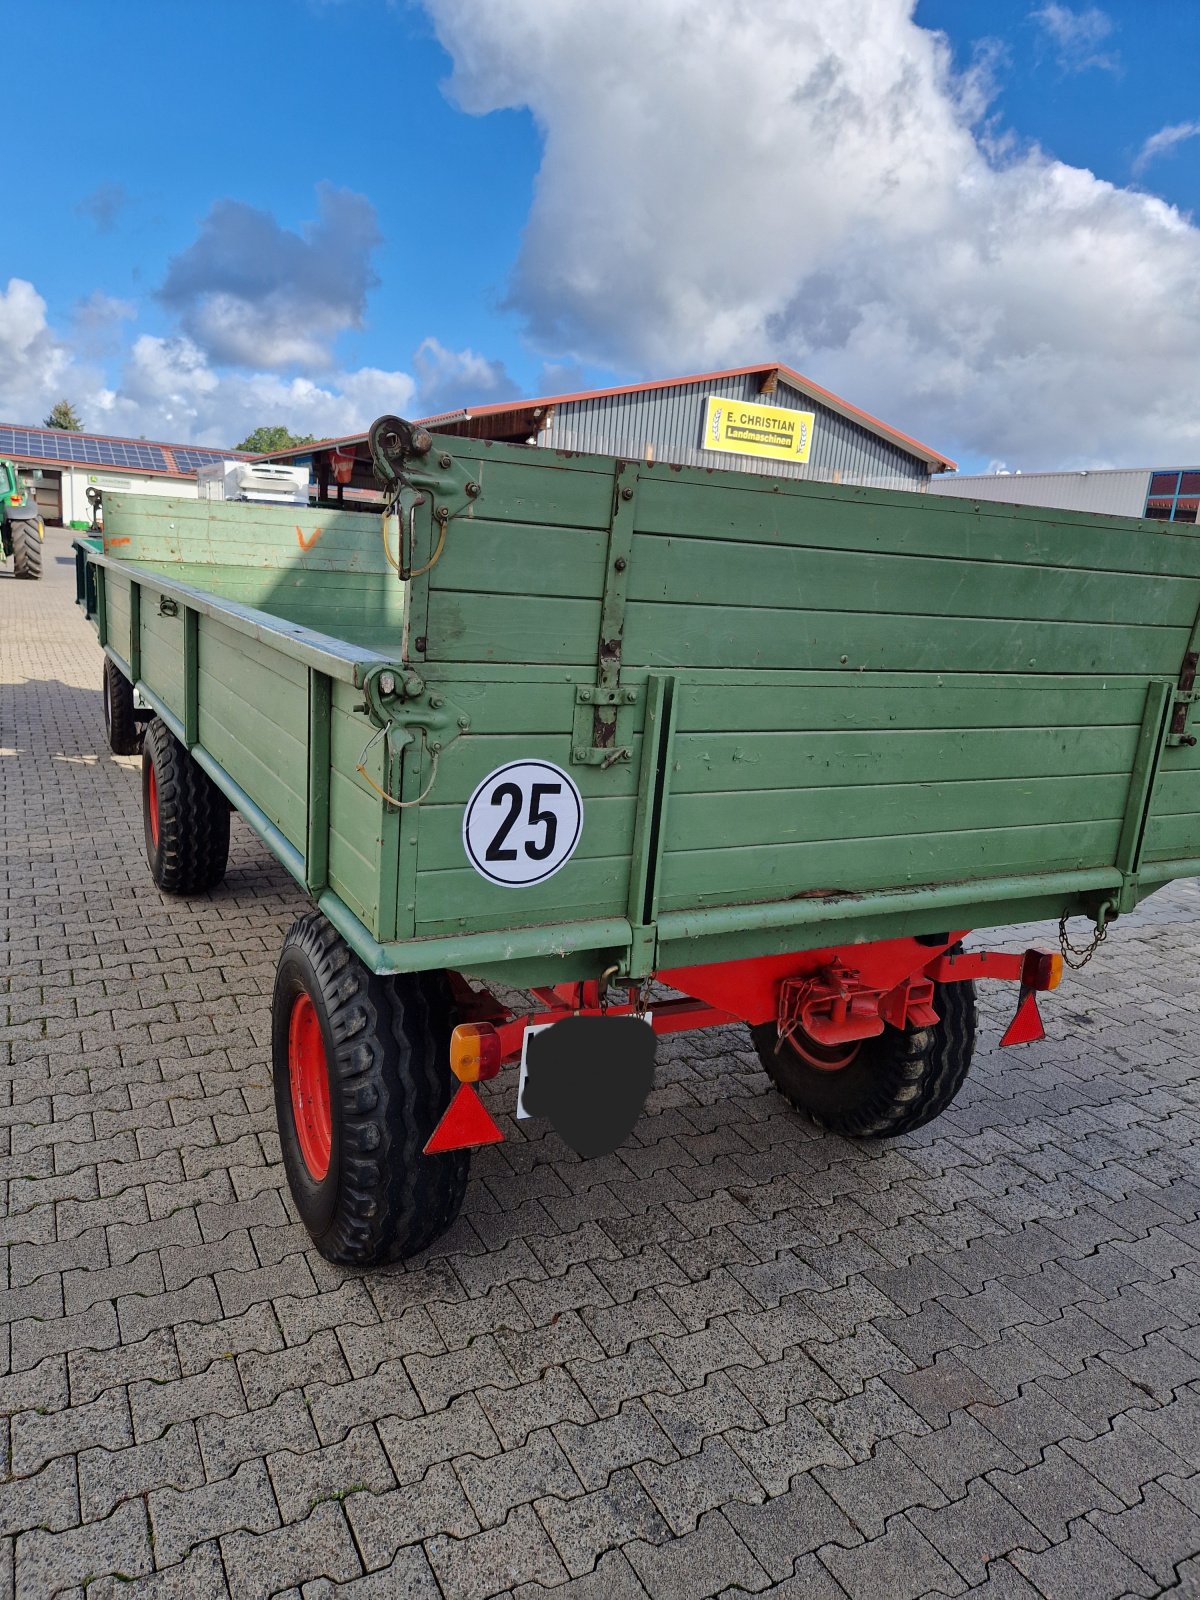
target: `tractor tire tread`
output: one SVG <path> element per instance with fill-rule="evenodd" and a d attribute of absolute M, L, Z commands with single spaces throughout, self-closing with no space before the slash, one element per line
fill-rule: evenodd
<path fill-rule="evenodd" d="M 206 892 L 221 882 L 227 869 L 230 832 L 230 812 L 224 796 L 160 717 L 152 718 L 143 741 L 143 761 L 155 763 L 159 816 L 159 844 L 157 870 L 151 864 L 157 886 L 165 892 L 183 896 Z"/>
<path fill-rule="evenodd" d="M 10 527 L 15 578 L 31 580 L 41 579 L 42 571 L 42 540 L 39 536 L 37 523 L 26 518 L 12 520 Z"/>
<path fill-rule="evenodd" d="M 330 1066 L 331 1094 L 339 1097 L 341 1133 L 339 1203 L 326 1232 L 314 1240 L 323 1255 L 340 1265 L 369 1266 L 418 1253 L 447 1229 L 459 1213 L 465 1196 L 470 1160 L 465 1150 L 427 1158 L 423 1147 L 449 1101 L 448 1039 L 452 1005 L 448 983 L 440 972 L 386 977 L 371 973 L 319 911 L 298 917 L 285 938 L 284 951 L 296 946 L 306 954 L 317 979 L 336 1050 Z"/>
<path fill-rule="evenodd" d="M 113 754 L 124 756 L 137 754 L 141 747 L 143 730 L 135 715 L 132 684 L 107 655 L 104 662 L 102 691 L 105 698 L 107 743 Z"/>

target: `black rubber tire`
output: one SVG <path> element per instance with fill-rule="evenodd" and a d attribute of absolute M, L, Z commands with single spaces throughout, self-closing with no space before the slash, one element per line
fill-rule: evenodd
<path fill-rule="evenodd" d="M 976 1011 L 974 983 L 968 981 L 934 986 L 934 1004 L 941 1020 L 933 1027 L 905 1032 L 886 1026 L 882 1035 L 864 1041 L 854 1059 L 838 1070 L 823 1070 L 806 1062 L 789 1044 L 779 1042 L 774 1021 L 751 1028 L 752 1038 L 765 1071 L 788 1100 L 820 1126 L 837 1133 L 854 1137 L 887 1138 L 907 1133 L 931 1121 L 948 1107 L 965 1082 L 975 1047 Z"/>
<path fill-rule="evenodd" d="M 184 896 L 205 892 L 221 882 L 227 868 L 230 831 L 229 805 L 222 793 L 158 716 L 148 722 L 143 742 L 142 785 L 145 842 L 148 862 L 155 885 L 164 892 Z M 156 842 L 151 820 L 150 777 L 153 769 L 157 796 L 158 834 Z"/>
<path fill-rule="evenodd" d="M 10 529 L 15 577 L 22 579 L 40 579 L 42 572 L 42 543 L 38 522 L 23 518 L 11 521 Z"/>
<path fill-rule="evenodd" d="M 458 1216 L 465 1195 L 470 1164 L 469 1150 L 425 1156 L 423 1148 L 445 1110 L 455 1083 L 449 1067 L 449 1041 L 454 1019 L 451 989 L 442 972 L 382 978 L 368 970 L 324 917 L 314 911 L 298 919 L 287 934 L 279 960 L 272 1004 L 272 1062 L 276 1109 L 284 1166 L 295 1207 L 321 1255 L 340 1265 L 367 1267 L 418 1253 L 442 1234 Z M 300 993 L 309 995 L 319 1018 L 330 1082 L 331 1149 L 327 1173 L 319 1182 L 313 1179 L 301 1151 L 292 1104 L 288 1057 L 291 1011 Z"/>
<path fill-rule="evenodd" d="M 137 754 L 141 747 L 143 730 L 135 715 L 133 688 L 129 681 L 109 657 L 105 657 L 102 682 L 103 707 L 106 737 L 109 748 L 114 754 L 124 756 Z"/>

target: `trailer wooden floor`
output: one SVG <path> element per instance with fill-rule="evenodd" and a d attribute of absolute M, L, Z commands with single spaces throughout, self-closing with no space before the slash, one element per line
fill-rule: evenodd
<path fill-rule="evenodd" d="M 1200 1592 L 1200 890 L 1180 883 L 1119 924 L 1091 966 L 1047 1001 L 1045 1043 L 999 1056 L 1000 1018 L 985 996 L 986 1038 L 965 1093 L 939 1123 L 893 1145 L 856 1147 L 810 1128 L 771 1093 L 741 1030 L 682 1037 L 664 1046 L 657 1088 L 633 1142 L 604 1163 L 581 1164 L 548 1135 L 513 1124 L 511 1074 L 488 1090 L 509 1142 L 479 1154 L 463 1219 L 427 1260 L 364 1277 L 319 1260 L 290 1213 L 277 1150 L 268 1073 L 268 1008 L 278 944 L 303 900 L 237 818 L 228 883 L 191 905 L 161 898 L 144 869 L 137 763 L 104 752 L 96 638 L 73 605 L 69 537 L 48 529 L 45 580 L 23 585 L 0 571 L 0 797 L 4 848 L 0 1090 L 1 1379 L 0 1596 L 74 1592 L 97 1596 L 438 1595 L 689 1596 L 769 1591 L 801 1595 L 1108 1595 Z"/>

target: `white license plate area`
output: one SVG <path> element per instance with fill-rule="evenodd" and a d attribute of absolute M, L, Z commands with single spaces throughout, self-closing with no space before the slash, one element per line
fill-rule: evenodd
<path fill-rule="evenodd" d="M 523 1036 L 518 1087 L 517 1103 L 515 1115 L 518 1120 L 532 1120 L 532 1114 L 525 1109 L 524 1098 L 527 1076 L 527 1067 L 529 1043 L 531 1037 L 557 1024 L 553 1023 L 544 1023 L 527 1027 Z M 652 1024 L 652 1012 L 645 1012 L 643 1019 L 647 1025 Z"/>

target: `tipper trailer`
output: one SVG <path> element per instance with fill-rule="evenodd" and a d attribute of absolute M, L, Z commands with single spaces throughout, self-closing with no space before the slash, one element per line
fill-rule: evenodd
<path fill-rule="evenodd" d="M 1036 996 L 1059 982 L 1062 953 L 962 951 L 966 931 L 1054 917 L 1088 916 L 1099 939 L 1113 920 L 1166 881 L 1200 872 L 1200 757 L 1191 728 L 1200 637 L 1200 541 L 1183 526 L 551 452 L 441 436 L 383 417 L 369 435 L 381 497 L 373 508 L 273 506 L 109 496 L 103 546 L 79 542 L 80 593 L 103 644 L 106 724 L 112 749 L 142 755 L 146 856 L 160 890 L 197 895 L 222 880 L 233 806 L 315 902 L 284 939 L 273 1000 L 273 1073 L 284 1164 L 297 1208 L 322 1254 L 361 1265 L 423 1249 L 462 1206 L 470 1148 L 504 1137 L 474 1087 L 512 1063 L 576 1149 L 612 1146 L 633 1123 L 649 1078 L 624 1068 L 653 1034 L 742 1021 L 782 1093 L 825 1127 L 865 1137 L 900 1135 L 942 1112 L 965 1080 L 975 1042 L 974 980 L 999 977 L 1018 986 L 1006 1044 L 1042 1037 Z M 499 987 L 530 991 L 532 1010 L 496 999 Z"/>

